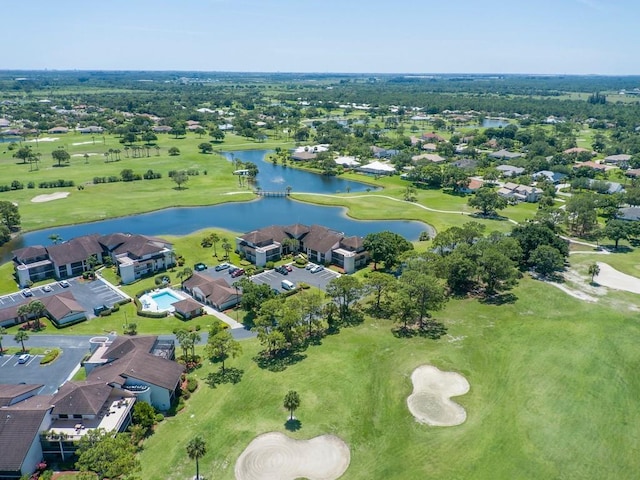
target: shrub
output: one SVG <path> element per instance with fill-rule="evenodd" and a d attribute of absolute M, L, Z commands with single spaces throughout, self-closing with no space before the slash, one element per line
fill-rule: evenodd
<path fill-rule="evenodd" d="M 111 309 L 104 309 L 106 310 L 102 310 L 99 315 L 101 316 L 99 317 L 103 317 L 110 316 L 112 312 L 112 310 Z"/>
<path fill-rule="evenodd" d="M 40 362 L 41 365 L 45 365 L 50 363 L 54 361 L 60 353 L 58 349 L 53 349 L 44 355 Z"/>
<path fill-rule="evenodd" d="M 155 417 L 155 421 L 158 423 L 162 422 L 165 418 L 165 416 L 161 413 L 157 413 Z"/>
<path fill-rule="evenodd" d="M 191 394 L 187 391 L 188 392 L 184 392 L 181 397 L 181 400 L 188 400 L 190 398 Z"/>
<path fill-rule="evenodd" d="M 274 262 L 272 261 L 270 261 L 266 263 L 265 267 L 266 269 L 270 269 L 274 268 Z"/>
<path fill-rule="evenodd" d="M 193 393 L 197 388 L 198 384 L 196 379 L 192 377 L 190 377 L 187 382 L 187 387 L 188 392 Z"/>
<path fill-rule="evenodd" d="M 195 331 L 200 331 L 201 329 L 201 325 L 197 324 L 195 327 Z"/>
<path fill-rule="evenodd" d="M 111 308 L 111 311 L 114 312 L 120 311 L 119 310 L 120 308 L 118 303 L 114 304 Z"/>
<path fill-rule="evenodd" d="M 31 189 L 35 188 L 35 182 L 31 181 L 29 181 L 27 185 L 28 190 L 29 189 Z"/>

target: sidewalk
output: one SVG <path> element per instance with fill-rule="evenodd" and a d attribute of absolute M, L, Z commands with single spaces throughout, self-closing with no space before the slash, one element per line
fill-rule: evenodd
<path fill-rule="evenodd" d="M 205 310 L 207 314 L 212 315 L 216 317 L 225 323 L 229 325 L 232 330 L 237 328 L 244 329 L 244 325 L 238 322 L 230 317 L 224 313 L 216 310 L 208 306 L 204 306 L 204 310 Z"/>

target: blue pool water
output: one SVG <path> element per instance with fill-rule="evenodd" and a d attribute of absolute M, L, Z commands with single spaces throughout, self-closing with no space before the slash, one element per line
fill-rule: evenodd
<path fill-rule="evenodd" d="M 159 310 L 163 311 L 172 309 L 171 304 L 182 300 L 176 296 L 168 291 L 163 291 L 151 295 L 151 298 L 155 301 L 157 305 Z"/>

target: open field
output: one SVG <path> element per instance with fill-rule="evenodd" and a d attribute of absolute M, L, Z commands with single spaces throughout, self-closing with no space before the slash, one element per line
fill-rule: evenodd
<path fill-rule="evenodd" d="M 448 335 L 437 341 L 393 338 L 387 320 L 368 321 L 359 327 L 346 329 L 304 352 L 306 359 L 277 374 L 259 369 L 251 359 L 260 348 L 254 339 L 243 343 L 244 354 L 229 364 L 245 370 L 243 380 L 235 386 L 225 385 L 212 390 L 203 383 L 181 413 L 161 423 L 141 454 L 144 478 L 182 479 L 191 476 L 195 467 L 185 454 L 186 442 L 196 434 L 205 436 L 209 452 L 199 463 L 206 478 L 232 479 L 236 459 L 256 435 L 276 430 L 299 440 L 326 434 L 340 436 L 351 449 L 351 463 L 343 479 L 471 478 L 476 479 L 547 478 L 632 478 L 640 465 L 640 459 L 632 454 L 640 445 L 635 426 L 640 419 L 635 406 L 640 387 L 635 371 L 640 354 L 634 343 L 640 329 L 632 314 L 576 300 L 550 286 L 525 278 L 514 292 L 518 301 L 498 307 L 468 300 L 450 302 L 445 310 L 436 316 L 449 327 Z M 471 390 L 454 400 L 468 412 L 465 424 L 441 429 L 416 423 L 405 402 L 412 389 L 410 377 L 415 367 L 429 363 L 444 371 L 457 371 L 469 381 Z M 296 413 L 303 427 L 297 432 L 286 432 L 284 425 L 287 415 L 280 405 L 287 390 L 297 389 L 303 403 Z M 194 373 L 200 380 L 217 367 L 206 365 Z"/>

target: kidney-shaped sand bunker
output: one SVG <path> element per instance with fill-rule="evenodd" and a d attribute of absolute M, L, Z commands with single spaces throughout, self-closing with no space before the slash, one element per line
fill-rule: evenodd
<path fill-rule="evenodd" d="M 306 478 L 310 480 L 334 480 L 343 475 L 350 463 L 350 450 L 346 443 L 336 436 L 330 435 L 323 435 L 307 440 L 298 440 L 292 439 L 279 432 L 270 432 L 258 436 L 250 443 L 237 460 L 235 467 L 235 475 L 237 480 L 294 480 L 300 478 Z"/>
<path fill-rule="evenodd" d="M 450 399 L 450 397 L 462 395 L 468 392 L 470 387 L 468 381 L 461 375 L 455 372 L 444 372 L 433 366 L 423 365 L 414 370 L 411 377 L 413 385 L 413 392 L 407 399 L 408 408 L 417 421 L 434 426 L 454 426 L 463 423 L 466 419 L 466 412 L 464 408 Z"/>

